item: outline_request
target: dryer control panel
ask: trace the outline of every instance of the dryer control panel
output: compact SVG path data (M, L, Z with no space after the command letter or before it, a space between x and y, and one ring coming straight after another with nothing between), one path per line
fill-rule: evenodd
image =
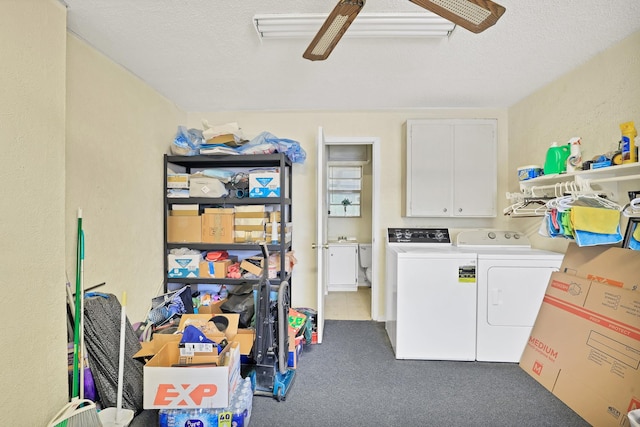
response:
M456 242L456 246L461 247L506 247L527 248L531 247L530 241L527 236L515 231L489 230L469 230L467 231L462 231L457 235Z

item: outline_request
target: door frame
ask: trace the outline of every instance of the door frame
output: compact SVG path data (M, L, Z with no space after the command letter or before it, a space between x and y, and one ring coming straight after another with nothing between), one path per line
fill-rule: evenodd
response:
M317 209L319 213L317 219L316 230L322 230L317 234L318 264L318 282L317 287L318 305L318 343L322 342L324 326L324 298L327 293L327 268L328 262L324 248L328 245L327 224L328 211L322 207L326 206L327 194L326 182L325 178L328 172L327 151L327 145L366 145L371 146L372 178L372 192L371 235L372 253L371 314L372 320L378 321L380 316L379 309L380 300L379 293L381 286L379 275L380 268L379 255L381 250L378 235L380 216L380 202L379 198L380 190L380 137L327 137L323 132L322 127L319 127L317 144L318 152L317 167L322 169L317 171L318 181L317 191L318 203Z

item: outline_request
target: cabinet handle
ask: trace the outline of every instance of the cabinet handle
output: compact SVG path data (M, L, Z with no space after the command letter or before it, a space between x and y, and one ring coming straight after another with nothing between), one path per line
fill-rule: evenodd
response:
M445 212L447 212L447 208L443 208L443 212L447 213Z
M459 207L458 212L462 212L462 208L460 208Z

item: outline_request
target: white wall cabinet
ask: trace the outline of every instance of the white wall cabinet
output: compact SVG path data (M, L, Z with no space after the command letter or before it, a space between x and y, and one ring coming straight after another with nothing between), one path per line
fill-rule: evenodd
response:
M497 119L421 119L407 121L406 134L406 197L405 216L412 217L496 217L497 201Z
M357 291L358 265L358 244L342 244L344 243L334 244L328 244L329 259L328 268L329 270L328 279L328 291Z

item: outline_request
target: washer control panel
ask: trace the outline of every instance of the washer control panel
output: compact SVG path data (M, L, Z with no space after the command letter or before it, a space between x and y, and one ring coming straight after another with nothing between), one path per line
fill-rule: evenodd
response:
M531 246L529 239L518 232L512 231L486 230L471 230L467 231L461 231L456 238L456 246L461 247L495 246L508 247L517 247L530 248Z
M388 228L388 243L432 244L430 245L451 245L449 230L445 228Z

